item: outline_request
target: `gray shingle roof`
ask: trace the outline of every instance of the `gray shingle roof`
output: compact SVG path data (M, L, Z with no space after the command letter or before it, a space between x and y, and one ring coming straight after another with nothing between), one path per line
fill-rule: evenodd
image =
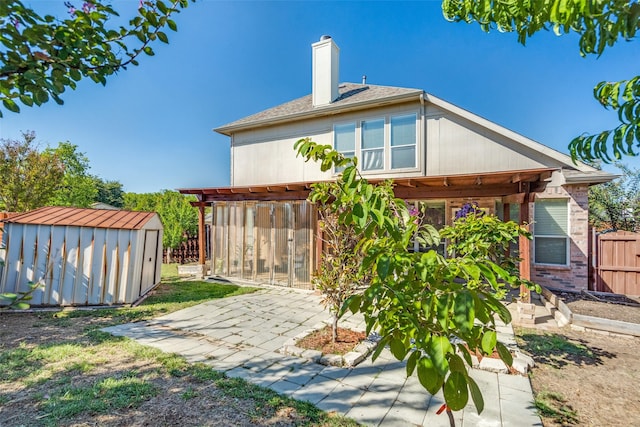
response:
M339 87L339 96L334 102L325 106L313 107L311 94L288 102L216 128L215 131L229 136L234 130L246 129L267 124L292 120L308 116L313 116L325 114L334 114L336 110L356 108L361 105L364 107L376 102L385 101L402 100L418 96L424 92L420 89L405 88L364 84L342 83Z

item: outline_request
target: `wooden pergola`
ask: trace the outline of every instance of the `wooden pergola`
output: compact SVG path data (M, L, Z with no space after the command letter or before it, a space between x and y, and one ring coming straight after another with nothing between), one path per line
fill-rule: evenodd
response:
M395 195L403 199L437 199L491 197L501 198L503 205L503 218L510 221L509 208L510 204L520 204L519 223L524 224L529 222L529 202L533 202L533 195L545 189L546 182L557 168L540 168L535 169L472 174L402 178L393 178ZM198 200L190 203L199 209L199 263L205 265L205 237L204 208L217 201L283 201L306 200L315 182L298 182L283 184L179 189L180 193L195 195ZM520 264L520 274L523 279L530 280L530 241L522 236L519 242L520 255L523 260ZM384 178L366 179L371 183L383 182Z

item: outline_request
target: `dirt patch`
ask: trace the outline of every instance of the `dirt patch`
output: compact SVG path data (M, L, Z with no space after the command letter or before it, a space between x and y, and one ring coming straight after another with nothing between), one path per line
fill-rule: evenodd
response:
M533 388L536 394L536 404L541 412L544 426L565 426L569 425L592 426L608 426L639 425L640 415L640 395L637 391L637 385L640 380L640 339L605 336L593 333L572 331L568 328L564 328L555 334L521 329L517 330L520 347L533 356L537 364L532 370L530 376Z
M358 332L343 328L338 327L337 340L334 344L332 341L332 329L329 325L317 331L316 331L297 341L295 345L301 348L320 351L324 354L334 354L343 355L351 351L361 342L366 338L365 332Z
M640 324L640 302L636 299L614 294L608 295L600 293L594 295L575 292L554 292L569 308L573 313L577 314L633 323Z
M189 365L182 358L165 354L123 338L113 337L97 329L113 322L109 319L88 317L57 318L51 313L26 313L16 314L0 313L0 421L1 426L277 426L323 426L356 425L351 421L324 414L312 405L293 401L274 392L251 385L239 379L227 378L203 365ZM123 404L121 389L129 395ZM114 391L110 384L121 388Z

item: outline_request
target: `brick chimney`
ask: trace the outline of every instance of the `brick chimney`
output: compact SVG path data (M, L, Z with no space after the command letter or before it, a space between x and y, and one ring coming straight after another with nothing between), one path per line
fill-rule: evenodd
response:
M328 105L338 98L339 94L338 90L339 82L339 49L330 36L323 35L320 40L312 45L312 66L313 70L312 75L312 90L313 106L316 107Z

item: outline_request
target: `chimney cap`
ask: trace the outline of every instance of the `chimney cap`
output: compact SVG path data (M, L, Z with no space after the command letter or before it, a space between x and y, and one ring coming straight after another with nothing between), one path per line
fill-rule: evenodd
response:
M328 40L332 38L330 35L323 35L320 37L320 41Z

